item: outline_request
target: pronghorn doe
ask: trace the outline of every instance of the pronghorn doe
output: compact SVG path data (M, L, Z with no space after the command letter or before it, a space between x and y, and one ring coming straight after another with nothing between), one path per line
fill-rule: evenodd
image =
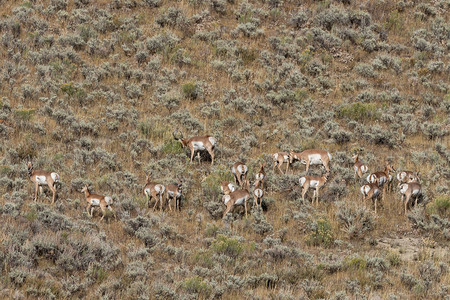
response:
M254 197L254 204L257 206L262 207L262 199L264 195L264 192L262 188L263 187L259 188L261 181L256 181L255 180L253 193Z
M223 218L226 218L225 217L230 210L235 206L240 205L244 205L245 211L245 215L247 218L247 202L250 196L249 191L249 182L250 181L246 180L245 189L242 189L236 190L228 194L225 194L222 198L223 201L226 206L226 208L223 214Z
M327 173L331 172L330 171L329 163L330 163L332 156L328 151L319 149L309 149L299 153L295 153L292 149L289 153L289 158L288 165L286 170L286 174L290 164L294 163L294 162L299 160L302 164L306 164L306 174L308 171L310 165L321 164L325 167Z
M383 196L382 194L383 200L385 197L386 187L388 182L390 178L389 176L390 176L389 172L393 170L395 173L395 169L391 166L389 162L386 162L385 169L384 171L379 171L372 173L367 176L367 181L370 183L377 183L379 187L383 187Z
M235 184L239 184L239 187L243 188L244 183L245 183L248 170L248 168L244 163L240 162L236 162L232 167L232 172L234 176Z
M56 195L56 186L59 182L59 175L55 172L51 172L40 170L34 170L33 165L31 161L28 161L27 167L28 175L30 179L35 185L35 194L34 201L37 201L38 195L38 189L40 194L44 193L43 192L43 186L47 185L53 194L52 199L52 205L55 201Z
M360 161L359 162L359 158L358 154L356 154L351 157L355 160L354 161L353 169L355 173L355 179L357 179L357 177L362 178L364 173L368 172L368 167L365 165Z
M160 205L160 210L162 210L162 197L164 194L165 190L165 186L161 184L153 182L152 182L150 178L151 174L147 174L149 175L146 175L146 182L143 190L144 194L147 198L148 202L148 207L150 207L150 202L153 197L156 201L153 207L154 211L159 201Z
M225 182L222 182L220 188L221 186L221 192L226 195L230 194L230 193L235 191L236 189L235 185L227 181L223 181Z
M115 218L116 219L117 219L116 214L113 210L111 206L112 204L112 198L108 196L106 196L95 194L91 194L89 190L87 183L80 192L85 193L86 200L88 205L87 204L86 210L89 215L89 216L93 217L93 212L92 208L99 206L102 212L102 216L100 220L101 221L103 220L106 214L106 209L110 210L113 214Z
M326 182L328 178L329 174L328 172L321 176L322 177L316 176L304 176L299 179L299 183L302 188L302 200L304 201L305 197L305 193L306 194L309 188L315 189L314 190L314 195L313 193L312 203L314 203L314 198L316 198L316 205L318 205L319 191L320 187L322 187Z
M258 173L256 173L255 178L255 186L257 186L261 185L261 190L263 187L266 175L265 171L264 170L265 163L260 163L260 169Z
M213 165L215 156L214 151L216 143L216 138L209 136L197 136L189 138L183 138L182 134L177 138L174 131L172 134L175 140L179 141L183 147L187 147L191 150L191 155L190 162L192 163L195 151L206 150L210 154L211 158L211 165ZM200 162L200 155L199 157L199 164Z
M397 173L397 179L399 182L398 186L399 186L403 183L411 182L414 181L419 183L420 182L419 173L421 172L405 171L399 171L401 172Z
M273 170L275 173L275 167L277 167L281 173L282 174L284 174L281 168L282 164L285 162L287 163L286 170L286 174L289 164L289 153L287 152L277 152L272 155L273 161L274 161Z
M172 211L171 204L171 199L175 199L175 211L180 209L180 203L182 195L182 179L178 178L178 180L177 184L172 184L166 185L166 200L168 204L170 211Z
M360 190L362 195L362 198L364 203L367 201L371 199L374 203L375 211L375 215L377 212L377 201L380 194L380 189L378 185L378 183L369 183L364 185L363 185Z
M399 190L402 195L401 197L401 201L404 201L404 210L406 216L409 200L412 198L416 199L415 200L415 207L417 207L417 202L420 195L422 194L421 185L416 179L412 177L408 179L406 183L403 183L399 185Z

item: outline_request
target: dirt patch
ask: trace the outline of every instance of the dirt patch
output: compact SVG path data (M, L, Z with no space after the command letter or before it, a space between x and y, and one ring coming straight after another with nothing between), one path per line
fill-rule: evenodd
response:
M383 238L378 241L378 247L387 250L398 253L401 259L405 261L413 261L418 259L421 252L425 251L433 257L445 257L447 249L438 246L428 239L411 237L402 237L400 238Z

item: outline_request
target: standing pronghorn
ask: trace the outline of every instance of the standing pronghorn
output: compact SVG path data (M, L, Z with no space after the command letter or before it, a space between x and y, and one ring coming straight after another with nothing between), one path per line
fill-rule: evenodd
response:
M170 211L172 211L171 204L171 199L175 199L175 210L180 210L180 203L182 195L182 181L179 177L178 180L177 184L172 184L166 185L166 200L168 204Z
M275 167L279 167L278 168L282 175L283 174L284 174L281 168L282 164L285 162L287 163L287 167L288 169L289 161L289 153L287 152L277 152L272 155L273 161L274 161L273 170L275 173ZM287 173L287 168L286 171Z
M243 188L243 184L245 183L246 177L248 170L248 168L244 163L240 162L236 162L232 167L232 172L234 176L235 184L239 184L239 187Z
M259 186L261 182L261 181L256 181L254 184L254 189L253 193L254 197L255 202L254 200L255 205L261 207L262 203L262 199L264 195L264 190L263 192L262 185L260 189Z
M365 203L368 199L369 201L371 198L374 203L375 209L375 213L377 213L377 202L380 192L380 191L379 187L377 183L370 183L363 185L360 190L362 195L363 200Z
M327 151L319 149L310 149L299 153L295 153L292 149L289 153L289 158L288 165L286 170L286 174L290 164L298 160L303 164L306 164L306 172L308 172L310 165L321 164L323 165L328 173L330 172L329 164L332 158L331 154Z
M368 172L368 167L365 165L360 161L359 162L359 158L358 154L356 154L351 157L355 160L354 161L353 169L355 173L355 179L357 179L357 177L362 178L364 173Z
M329 174L328 172L321 176L322 177L316 176L306 176L302 177L299 179L299 183L302 188L302 199L304 202L305 195L310 187L314 189L313 199L312 197L312 203L314 203L314 198L316 198L316 205L318 205L319 191L320 187L322 187L326 182L328 178Z
M264 170L265 162L264 164L260 163L260 169L258 173L256 173L255 177L256 181L255 182L255 186L257 186L261 185L261 188L263 188L264 182L266 175L265 171Z
M160 206L160 210L162 210L162 197L165 191L165 186L161 184L153 182L150 181L150 175L152 174L148 174L147 176L146 174L146 182L143 191L148 201L148 207L150 207L150 202L153 197L156 201L153 207L154 211L159 200Z
M236 190L236 189L235 185L227 181L225 181L221 183L221 192L226 195L227 195Z
M413 179L415 178L410 178L407 183L403 183L399 185L399 190L402 195L400 200L405 201L404 208L405 214L406 216L407 210L407 209L410 198L415 198L415 207L417 207L417 203L418 199L422 192L421 188L421 184Z
M106 208L112 212L116 220L116 215L111 206L112 204L112 198L108 196L106 196L95 194L91 194L89 190L88 185L86 184L81 191L85 193L86 200L88 204L86 208L87 213L92 217L93 216L93 212L91 208L98 207L96 206L100 207L100 208L102 212L102 216L100 220L101 221L103 220L106 214Z
M389 172L391 171L395 171L395 169L388 163L390 162L386 162L385 169L384 171L380 171L372 173L367 177L367 181L370 183L377 183L379 187L383 187L383 198L385 197L386 187L387 183L389 179Z
M59 175L55 172L51 172L40 170L34 170L33 165L31 161L29 161L27 167L28 171L28 175L30 179L35 185L35 194L34 201L37 201L38 193L38 188L41 195L43 192L43 186L47 185L53 193L52 200L52 205L55 201L56 193L56 186L59 182Z
M401 185L402 183L406 183L409 181L414 181L418 182L420 181L419 176L419 172L407 171L400 171L396 176L399 183L398 185Z
M249 189L249 182L247 179L246 182L245 189L236 190L228 194L225 194L222 198L223 201L226 206L226 208L223 214L223 219L229 211L235 206L240 205L244 205L245 211L245 215L247 218L247 202L250 196Z
M191 156L190 161L192 163L195 151L207 150L211 157L211 165L213 165L214 161L214 152L216 141L217 140L213 137L209 136L197 136L189 138L183 138L183 136L177 137L174 131L172 134L175 140L179 141L182 145L184 149L185 146L189 148L191 152ZM199 157L199 161L200 163L200 159Z

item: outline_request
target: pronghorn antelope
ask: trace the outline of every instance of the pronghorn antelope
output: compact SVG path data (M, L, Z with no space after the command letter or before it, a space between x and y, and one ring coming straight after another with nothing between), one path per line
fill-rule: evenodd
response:
M27 165L29 179L35 184L35 194L34 201L37 201L38 195L38 188L41 195L43 192L43 186L47 185L53 193L52 200L52 205L55 201L56 193L56 186L59 182L59 175L55 172L51 172L40 170L34 170L33 165L30 160Z
M87 204L86 210L88 214L92 217L93 216L93 212L92 208L99 206L102 212L102 216L100 220L101 221L103 220L106 214L106 209L110 210L113 214L116 220L116 215L111 206L112 204L112 198L108 196L106 196L95 194L91 194L89 190L87 183L80 192L85 193L86 200L88 205Z
M244 163L240 162L236 162L232 167L232 172L234 176L235 184L239 184L239 188L240 186L242 189L244 182L245 184L246 177L248 170L248 168Z
M229 194L225 194L222 198L223 201L226 206L226 208L223 214L223 219L231 209L235 206L240 205L244 205L245 211L245 215L247 218L247 202L250 196L249 189L249 182L250 181L246 180L245 189L236 190L232 192Z
M266 175L265 171L264 170L265 162L264 164L260 163L260 169L258 173L256 173L255 177L256 181L255 182L255 186L257 186L261 185L261 188L263 188L264 182Z
M354 162L353 169L355 173L355 179L357 179L357 177L362 178L364 173L368 172L368 167L365 165L360 161L359 162L359 158L358 154L356 154L352 157L354 160Z
M368 199L369 201L371 198L374 203L375 209L375 213L377 213L377 201L380 194L380 190L378 184L376 183L370 183L363 185L360 190L362 195L363 200L365 203Z
M418 182L420 181L419 177L419 173L421 172L405 171L400 171L396 176L399 183L398 185L401 185L402 183L406 183L414 181Z
M182 180L180 179L179 178L177 184L172 184L166 185L166 200L168 204L170 211L172 211L171 204L171 199L175 199L175 210L180 210L180 203L182 195Z
M287 167L288 169L289 161L289 153L287 152L277 152L272 155L273 161L274 161L273 170L275 173L275 167L279 167L278 168L282 175L283 174L284 174L282 170L281 169L282 164L285 162L287 163ZM287 173L287 168L286 171Z
M175 140L179 141L182 145L184 147L182 148L187 147L190 149L191 153L191 160L190 158L191 163L192 163L195 151L207 150L211 157L211 165L213 165L214 161L214 152L216 141L217 140L213 137L209 136L197 136L189 138L183 138L183 136L177 137L174 131L172 134ZM199 160L200 162L200 157Z
M143 191L148 201L148 207L150 207L150 202L153 197L156 201L153 207L153 210L155 210L157 204L160 203L160 210L162 210L162 198L164 194L165 190L165 186L164 185L153 182L151 182L150 177L151 174L147 174L149 175L146 175L146 182Z
M314 190L314 195L313 193L312 203L314 203L314 198L316 198L316 205L318 205L319 191L320 187L322 187L326 182L328 178L329 174L328 172L321 176L322 177L316 176L306 176L302 177L299 179L299 183L302 188L302 199L304 200L306 194L309 188L315 189Z
M370 183L376 183L381 187L382 185L383 189L383 197L384 197L386 189L386 183L388 182L390 174L388 173L391 171L395 171L395 169L388 163L390 162L386 162L385 170L372 173L367 176L367 181Z
M255 202L254 200L254 202L257 207L259 204L260 208L262 204L262 199L264 195L264 192L262 188L263 187L259 188L259 186L261 181L256 181L254 184L254 189L253 193Z
M234 192L236 189L235 185L227 181L225 181L221 183L221 192L226 195L232 193L230 192Z
M310 165L321 164L324 166L327 172L330 172L329 164L331 160L332 156L328 151L317 149L309 149L299 153L294 153L292 149L289 153L289 158L288 165L286 170L288 171L289 165L298 160L303 164L306 164L306 172L308 172Z
M416 182L411 182L409 183L404 183L400 184L399 188L401 195L402 193L401 201L405 201L404 208L405 216L407 212L407 209L410 198L415 198L415 206L417 206L417 202L418 198L421 194L421 187L420 183Z

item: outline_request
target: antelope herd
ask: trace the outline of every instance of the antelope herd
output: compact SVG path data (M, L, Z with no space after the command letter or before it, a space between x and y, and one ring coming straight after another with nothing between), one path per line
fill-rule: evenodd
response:
M247 176L249 169L242 161L232 164L231 171L234 177L234 184L230 182L222 182L220 186L222 197L222 201L225 206L223 218L237 206L243 206L247 217L248 203L251 193L254 199L253 204L257 207L262 207L262 201L265 194L264 189L264 183L266 178L265 163L260 163L260 169L255 175L252 193L250 190L250 182ZM273 163L273 173L277 167L281 174L288 174L289 165L297 161L306 165L307 174L311 165L322 165L326 172L321 176L303 176L298 179L303 201L309 189L313 189L312 203L317 206L319 201L319 191L326 183L330 175L330 162L332 158L331 154L327 151L319 149L309 149L299 153L293 151L285 152L277 152L272 155ZM164 201L172 212L171 200L175 200L175 211L180 210L180 203L183 196L182 181L179 177L177 183L166 185L153 181L149 172L146 176L143 192L146 197L148 205L154 200L153 211L158 206L163 211ZM394 177L392 173L397 171L388 161L382 170L371 173L366 177L367 183L363 184L360 189L364 203L370 200L374 203L374 209L377 214L377 202L381 194L385 198L386 189L392 186ZM404 212L406 215L410 199L415 201L415 206L422 191L418 172L406 171L397 172L398 187L404 207ZM33 165L30 159L27 165L28 176L35 186L34 201L37 201L38 195L42 193L43 186L48 186L52 193L52 205L55 201L60 176L55 172L51 172L33 169ZM200 163L200 151L207 151L211 158L211 166L214 162L214 151L216 144L216 138L209 136L198 136L184 139L182 135L177 136L173 131L173 138L180 142L182 146L190 149L190 162L192 162L196 151ZM81 191L85 196L87 204L86 211L92 218L93 208L100 207L102 214L101 221L105 217L107 208L116 218L116 215L112 207L113 202L111 197L90 193L88 185L84 185ZM352 155L354 162L352 167L356 181L364 180L364 176L369 170L368 166L359 160L359 154ZM280 167L286 162L286 173Z

